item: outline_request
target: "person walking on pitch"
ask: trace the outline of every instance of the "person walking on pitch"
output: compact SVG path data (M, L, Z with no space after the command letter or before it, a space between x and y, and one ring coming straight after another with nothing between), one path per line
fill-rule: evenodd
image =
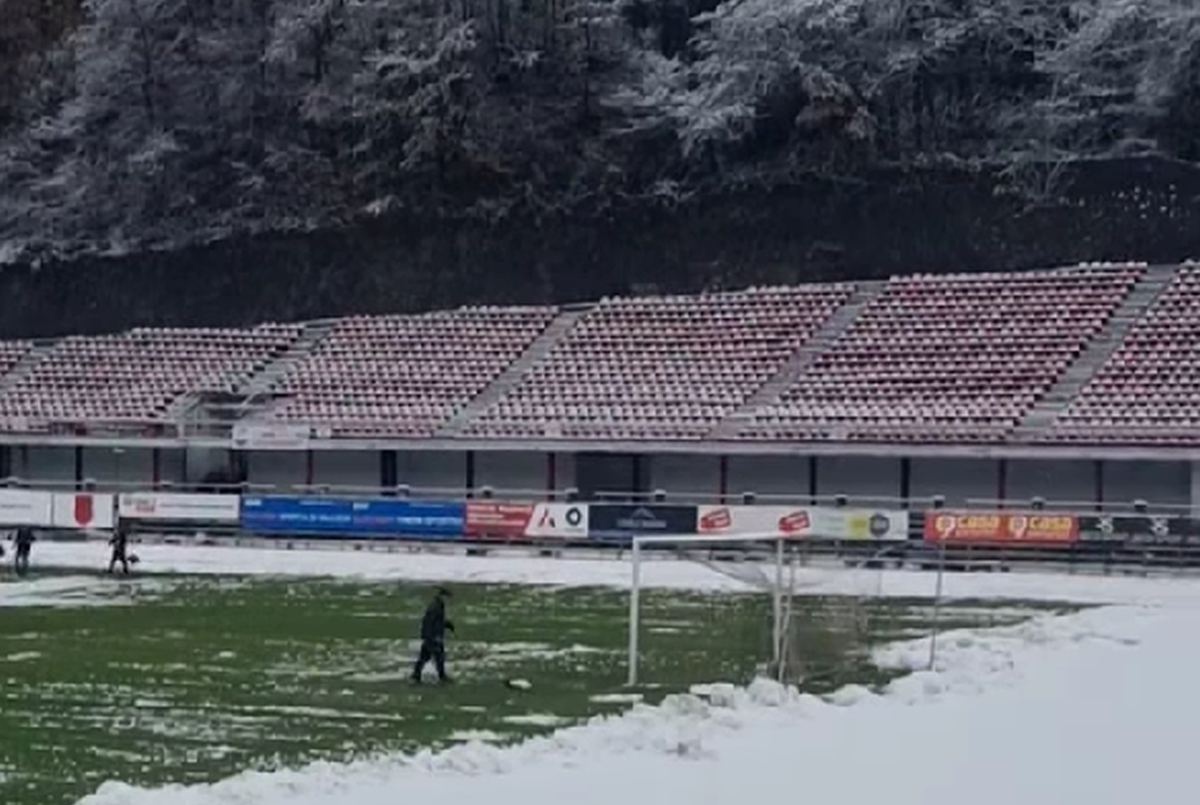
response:
M120 521L109 543L112 547L112 553L107 572L113 574L117 562L121 563L124 575L129 575L129 560L127 555L128 537L128 524L124 521Z
M443 587L439 587L433 600L426 609L421 623L421 644L420 653L412 673L412 683L421 684L423 670L429 661L433 660L440 681L445 684L451 681L446 671L445 662L445 631L455 632L454 624L446 618L446 600L451 597L450 591Z
M15 559L14 570L19 575L25 575L28 571L32 544L36 539L32 528L25 526L19 526L14 535L15 548Z

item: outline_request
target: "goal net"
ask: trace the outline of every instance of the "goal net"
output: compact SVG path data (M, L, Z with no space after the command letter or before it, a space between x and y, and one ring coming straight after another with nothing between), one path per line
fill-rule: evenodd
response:
M764 533L733 536L659 535L635 538L633 544L628 623L628 685L726 681L745 682L751 676L767 676L778 681L812 687L836 684L853 665L869 661L869 634L878 624L882 574L877 563L862 560L862 551L845 557L813 540Z

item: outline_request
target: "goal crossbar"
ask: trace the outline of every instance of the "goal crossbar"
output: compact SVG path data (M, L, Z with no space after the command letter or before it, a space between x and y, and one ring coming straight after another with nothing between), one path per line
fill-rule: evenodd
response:
M783 599L784 545L797 541L796 537L775 533L756 534L700 536L696 535L654 535L634 537L632 541L632 574L630 592L628 667L628 685L633 686L638 682L641 571L642 549L649 546L678 546L685 547L701 545L714 548L731 543L773 543L776 575L772 591L773 609L772 649L774 662L779 663L781 657L783 633Z

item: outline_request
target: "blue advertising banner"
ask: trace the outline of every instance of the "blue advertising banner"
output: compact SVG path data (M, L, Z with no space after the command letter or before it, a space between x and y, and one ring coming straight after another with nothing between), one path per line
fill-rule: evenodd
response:
M340 536L360 535L461 537L464 530L465 504L460 502L434 502L380 499L361 500L317 497L248 496L242 499L240 526L247 531L272 532L318 533Z

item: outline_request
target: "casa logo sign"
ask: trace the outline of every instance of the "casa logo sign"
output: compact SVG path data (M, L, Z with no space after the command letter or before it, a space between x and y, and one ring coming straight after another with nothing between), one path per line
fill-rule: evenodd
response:
M1074 516L1018 515L1007 517L1007 526L1009 538L1015 541L1046 541L1053 542L1072 541L1077 534L1077 522Z
M996 539L1002 532L1003 519L1001 515L993 514L942 513L926 519L926 537L936 541L947 540L964 541Z
M1079 537L1078 519L1072 515L1018 512L992 512L988 513L966 512L926 513L924 536L930 542L1009 544L1059 544L1076 542Z

